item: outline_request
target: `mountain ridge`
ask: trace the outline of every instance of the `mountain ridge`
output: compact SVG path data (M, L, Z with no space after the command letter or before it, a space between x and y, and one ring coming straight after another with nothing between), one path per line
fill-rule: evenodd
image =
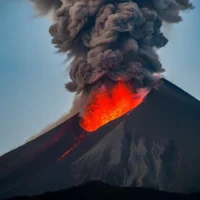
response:
M199 101L178 89L164 80L160 80L159 85L154 87L139 106L117 119L109 123L92 133L85 132L79 125L80 117L76 115L45 134L11 152L6 154L0 158L0 199L18 195L34 195L43 193L46 191L54 191L78 185L88 181L101 179L100 180L113 185L124 186L150 187L173 192L186 192L196 187L200 186L200 150L199 146L200 136L200 105ZM82 138L79 144L69 153L65 155L78 141ZM78 172L79 176L75 176Z
M82 199L83 197L89 199L103 199L101 198L108 199L112 198L123 199L147 199L151 198L156 199L177 199L192 200L199 199L200 197L200 193L182 194L165 192L149 188L139 188L121 187L112 186L108 184L106 184L100 181L92 181L81 185L66 189L54 192L47 192L43 194L36 196L20 196L8 199L11 200L25 199L33 200L37 199L37 200L41 199L45 200L46 199L57 199L59 198L60 200L65 199L68 197L72 197L72 196L77 199Z

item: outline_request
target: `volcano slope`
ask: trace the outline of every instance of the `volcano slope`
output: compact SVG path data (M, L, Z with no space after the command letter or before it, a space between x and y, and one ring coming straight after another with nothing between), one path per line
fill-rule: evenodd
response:
M176 86L162 78L149 93L138 107L132 111L100 128L92 133L88 133L79 126L79 117L76 115L45 134L4 155L0 159L0 199L21 195L35 195L50 191L60 190L92 180L100 180L111 185L139 187L149 187L167 191L178 192L194 192L200 188L200 102Z

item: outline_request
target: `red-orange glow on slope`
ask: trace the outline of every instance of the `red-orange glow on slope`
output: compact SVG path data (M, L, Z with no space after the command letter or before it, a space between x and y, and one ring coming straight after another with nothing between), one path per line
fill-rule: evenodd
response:
M66 156L80 144L81 140L76 143L62 155L58 160L61 160Z
M61 160L66 156L78 146L84 138L84 136L82 133L80 136L76 138L77 142L64 153L58 160L60 161Z
M133 93L129 85L122 82L118 82L109 92L105 90L100 90L96 92L93 92L92 100L91 100L90 104L85 107L85 112L82 119L81 118L80 124L82 128L89 132L91 132L95 130L113 120L119 117L138 106L142 101L144 96L143 94L142 96L137 93Z

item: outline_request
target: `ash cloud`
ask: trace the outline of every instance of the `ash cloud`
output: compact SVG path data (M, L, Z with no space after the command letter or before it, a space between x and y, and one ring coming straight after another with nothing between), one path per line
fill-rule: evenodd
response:
M100 86L109 82L115 82L119 80L133 82L136 87L148 87L151 81L154 73L162 73L164 70L156 52L156 49L163 47L167 44L168 40L161 31L162 21L169 23L176 23L181 21L180 11L188 10L193 8L192 3L188 0L110 0L31 0L39 10L41 14L45 14L53 8L56 12L55 24L51 26L49 31L53 38L52 43L58 48L59 52L66 52L73 60L70 71L71 82L67 83L66 87L69 91L78 93L84 91L90 90L91 88Z

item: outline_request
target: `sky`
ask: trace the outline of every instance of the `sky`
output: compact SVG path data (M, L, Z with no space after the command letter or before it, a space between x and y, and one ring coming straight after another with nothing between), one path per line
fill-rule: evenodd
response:
M36 13L31 4L26 0L0 0L0 22L1 26L0 31L0 155L1 155L21 145L31 137L39 132L47 126L55 121L68 111L72 103L73 95L65 90L64 85L69 79L67 70L66 55L56 53L56 50L51 43L51 38L48 32L51 21L46 18L34 17ZM200 0L193 0L197 9L182 14L184 21L178 24L172 25L164 25L163 30L169 41L166 47L159 50L160 59L166 71L164 74L166 78L200 100L200 67L199 63L200 49L200 25L199 21L200 9Z

